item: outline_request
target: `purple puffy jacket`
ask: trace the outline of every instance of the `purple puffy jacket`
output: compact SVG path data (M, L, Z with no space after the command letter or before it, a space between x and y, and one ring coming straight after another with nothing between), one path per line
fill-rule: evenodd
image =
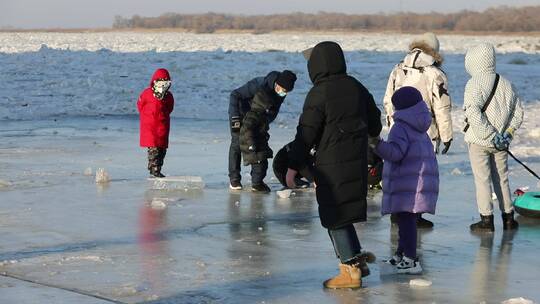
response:
M439 181L438 164L432 143L426 132L429 128L432 120L430 112L425 103L421 101L412 107L396 111L393 116L395 122L390 131L387 141L380 141L376 148L376 153L385 160L383 172L383 189L382 214L403 212L420 213L429 213L434 214L439 190Z

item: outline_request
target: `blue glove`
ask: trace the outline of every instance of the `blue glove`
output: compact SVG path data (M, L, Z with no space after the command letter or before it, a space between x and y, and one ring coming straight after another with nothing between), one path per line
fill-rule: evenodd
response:
M509 129L502 133L497 134L493 139L492 141L494 145L495 148L500 151L504 151L508 150L511 142L513 138L513 131L510 127Z

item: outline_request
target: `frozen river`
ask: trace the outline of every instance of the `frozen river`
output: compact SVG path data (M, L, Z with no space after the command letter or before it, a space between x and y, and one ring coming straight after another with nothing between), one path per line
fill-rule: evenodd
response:
M279 35L235 35L125 34L1 34L0 54L1 81L0 104L0 303L405 303L498 303L519 297L540 303L538 254L540 250L540 222L519 217L520 229L514 233L503 233L498 212L495 233L481 236L470 234L468 226L478 219L472 175L461 130L463 118L460 108L466 76L463 65L463 49L481 40L493 41L502 54L498 58L498 71L513 81L525 104L525 123L513 142L512 151L535 170L540 170L539 72L540 62L538 37L442 37L441 48L447 51L445 69L450 79L450 93L454 100L455 140L448 155L440 157L441 191L436 216L429 216L436 228L419 233L419 252L425 272L420 276L396 276L380 264L371 265L371 275L364 280L364 290L324 291L321 282L337 273L337 263L326 231L320 226L314 192L300 192L288 199L279 199L276 194L229 193L226 167L229 138L227 112L228 92L254 76L266 74L269 70L289 68L299 73L299 83L282 108L282 112L271 128L270 146L276 151L293 138L299 112L309 85L303 57L297 52L323 38L343 42L351 73L366 84L380 103L390 68L399 61L409 36L369 35L365 36L313 35L294 37L285 44ZM206 184L204 191L152 191L147 180L146 151L138 147L138 121L134 102L156 66L170 68L177 102L171 127L171 143L163 170L166 175L200 175ZM368 222L356 226L363 246L382 259L391 256L398 235L387 217L380 217L381 192L372 192L369 198ZM528 186L530 190L540 190L538 183L514 161L510 161L512 189ZM113 179L108 184L96 185L92 173L104 167ZM432 282L431 287L412 288L408 281L419 278ZM270 171L267 179L273 190L281 189Z
M421 276L399 276L391 274L380 264L373 265L371 275L365 279L363 290L329 291L322 289L322 281L337 272L337 263L326 231L320 226L313 192L301 192L289 199L280 199L274 194L229 193L227 188L226 159L228 132L223 121L174 120L171 145L164 169L165 174L202 176L207 185L204 191L152 191L146 179L145 152L137 146L137 117L71 118L17 122L0 122L0 169L3 186L0 190L0 273L0 303L34 303L47 299L48 303L272 303L498 303L507 299L519 297L540 301L537 260L540 249L540 222L519 217L520 229L515 233L503 233L498 219L495 233L482 236L471 235L467 227L477 217L471 173L462 139L458 138L452 153L441 158L441 194L436 217L428 217L435 222L435 230L419 232L419 251L426 272ZM388 218L380 216L380 193L371 193L369 201L369 221L357 227L364 248L372 251L380 258L391 256L397 235ZM512 188L527 185L536 190L537 185L518 165L512 162ZM84 170L104 167L113 180L105 186L95 184L92 176L84 176ZM276 150L292 136L293 129L277 128L273 130L272 146ZM414 278L429 280L434 284L427 288L411 288L408 281ZM267 178L274 190L280 189L275 179ZM527 158L532 166L538 167L535 157Z

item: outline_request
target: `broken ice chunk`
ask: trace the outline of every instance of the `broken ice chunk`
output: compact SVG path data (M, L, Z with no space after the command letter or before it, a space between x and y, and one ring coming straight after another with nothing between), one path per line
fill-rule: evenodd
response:
M292 190L290 189L285 189L283 190L277 191L277 194L279 198L285 199L290 197L292 193Z
M103 168L98 168L96 171L96 173L95 182L99 184L100 183L106 183L110 182L110 177L107 171Z

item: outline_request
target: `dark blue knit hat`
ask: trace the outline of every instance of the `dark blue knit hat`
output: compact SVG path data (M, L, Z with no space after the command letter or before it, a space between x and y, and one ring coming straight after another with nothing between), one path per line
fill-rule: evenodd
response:
M287 70L283 70L285 71L281 72L275 82L280 86L286 90L287 92L291 92L294 88L295 81L297 80L296 74L295 74L291 71Z
M421 93L415 88L410 86L405 86L395 91L391 99L394 106L396 110L402 110L411 107L415 105L419 102L423 100Z

